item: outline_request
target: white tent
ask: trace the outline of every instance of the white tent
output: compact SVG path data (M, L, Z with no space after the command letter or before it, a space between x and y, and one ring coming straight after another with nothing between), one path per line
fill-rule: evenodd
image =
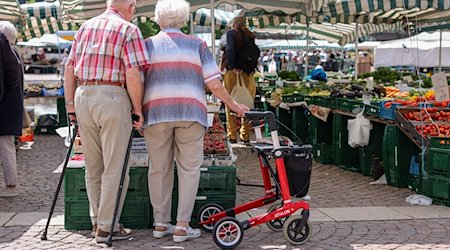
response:
M38 38L33 38L26 42L19 42L16 44L20 46L41 47L58 47L61 49L68 48L72 45L72 41L67 40L58 36L55 34L44 34L42 37Z
M406 39L390 43L383 43L374 50L375 52L374 65L375 67L392 66L406 66L429 67L439 67L439 48L440 44L439 41L432 41L408 40ZM442 41L442 55L450 55L450 41ZM450 67L450 57L442 57L442 67Z

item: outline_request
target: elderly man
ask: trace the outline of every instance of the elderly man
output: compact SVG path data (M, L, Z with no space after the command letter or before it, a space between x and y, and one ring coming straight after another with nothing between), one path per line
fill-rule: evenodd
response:
M114 226L113 240L128 239L131 235L131 231L118 224L111 225L121 173L127 148L127 143L132 126L139 129L143 123L142 105L143 93L143 84L140 73L140 68L148 64L149 59L140 30L130 22L136 10L136 0L107 0L107 10L102 14L89 20L83 24L75 36L73 45L66 65L65 78L65 94L67 111L71 120L76 119L79 125L86 165L86 186L91 209L91 219L93 226L93 232L98 243L104 243L108 239L110 228ZM119 221L129 179L127 171L116 221ZM140 120L132 122L131 113L138 115Z

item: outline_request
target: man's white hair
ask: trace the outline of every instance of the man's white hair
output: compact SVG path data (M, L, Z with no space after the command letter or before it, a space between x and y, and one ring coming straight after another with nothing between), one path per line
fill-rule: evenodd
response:
M107 6L120 5L130 5L138 2L136 1L138 0L107 0Z
M4 34L10 44L13 45L16 43L17 36L15 27L14 26L11 22L7 21L0 21L0 33Z
M163 28L170 28L168 27L176 28L180 28L189 20L190 10L190 5L187 1L183 0L159 0L156 5L155 10L155 21Z

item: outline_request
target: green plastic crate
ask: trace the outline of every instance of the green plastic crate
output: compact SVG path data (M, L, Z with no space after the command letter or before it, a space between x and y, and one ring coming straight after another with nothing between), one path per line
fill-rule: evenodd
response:
M236 168L233 166L214 166L210 167L202 167L201 170L199 187L196 195L207 196L219 194L224 195L236 195ZM174 193L177 194L178 192L178 181L176 177L176 169L175 167L174 189Z
M293 107L291 108L292 112L292 129L295 134L301 139L303 143L311 143L311 139L308 132L310 126L309 111L306 109L302 107ZM293 138L294 141L297 141L297 138Z
M429 159L427 162L427 167L426 169L432 174L437 174L445 176L450 178L450 149L440 148L431 148L430 147L428 157L429 155Z
M338 166L347 170L355 172L360 172L360 168L359 157L355 157L359 155L359 148L353 148L348 145L348 133L347 124L350 117L345 116L337 114L333 114L333 127L332 140L333 162ZM356 156L354 157L348 157L350 156Z
M375 104L377 105L364 105L364 114L372 116L378 117L380 113L380 109L379 104Z
M337 98L337 108L342 110L344 111L351 112L356 108L360 108L362 109L364 105L361 100L345 98Z
M395 187L407 187L407 180L409 173L410 164L411 156L419 154L419 150L412 141L401 132L399 128L395 125L386 125L385 131L383 137L383 155L384 169L386 176L388 184Z
M407 181L408 189L418 192L419 188L419 176L414 175L410 174L409 173Z
M67 168L66 171L64 181L64 197L66 201L69 200L87 199L87 195L85 181L85 167L81 168ZM142 197L148 197L148 180L147 182L148 167L131 167L129 173L130 178L129 185L127 193L127 197L141 198Z
M68 125L67 118L65 103L65 101L64 97L60 97L58 98L57 99L57 114L58 126L61 127L65 127Z
M370 133L370 137L368 146L363 147L359 147L360 169L361 173L365 176L370 176L372 169L372 156L374 155L382 159L382 143L384 130L385 126L384 124L372 122L372 129Z
M446 149L450 149L450 138L435 137L431 137L430 142L430 148L437 148Z
M331 146L332 140L333 122L333 118L334 114L330 113L329 114L327 119L327 123L311 115L309 118L310 120L309 137L311 138L309 139L311 144L318 144L323 143L330 144Z
M234 195L224 195L219 192L215 193L217 194L207 196L203 195L197 195L193 211L191 218L191 223L189 224L193 227L198 227L198 217L201 209L204 205L214 203L219 205L226 210L235 206L236 196ZM177 207L178 201L178 196L175 192L172 197L172 213L171 215L173 225L176 223Z
M333 162L332 146L324 143L320 143L322 144L314 144L313 152L314 156L314 159L318 162L324 164L329 164Z
M124 204L120 221L126 227L136 229L150 229L153 223L151 207L149 197L144 197L139 199L130 197L127 194ZM67 201L66 199L64 206L64 228L68 230L88 230L92 229L89 213L89 204L87 197L84 199L74 199Z
M450 189L450 179L446 177L435 175L429 175L425 177L422 177L422 191L423 193L432 197L436 197L441 199L450 201L450 195L449 197Z
M278 124L278 131L280 135L286 136L290 138L291 139L293 139L292 129L292 111L288 110L278 107L277 106L276 111L276 117L279 123L281 123L282 124Z

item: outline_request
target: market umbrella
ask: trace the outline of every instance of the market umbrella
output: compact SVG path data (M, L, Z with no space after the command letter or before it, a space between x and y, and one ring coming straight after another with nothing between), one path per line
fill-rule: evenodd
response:
M36 17L42 19L44 19L48 17L53 17L58 19L62 18L62 12L61 10L59 1L55 1L53 2L39 2L27 4L21 4L20 6L23 10L30 17Z
M15 0L0 0L0 20L10 21L14 23L24 18L25 17L25 13L24 12L20 7L17 1Z

